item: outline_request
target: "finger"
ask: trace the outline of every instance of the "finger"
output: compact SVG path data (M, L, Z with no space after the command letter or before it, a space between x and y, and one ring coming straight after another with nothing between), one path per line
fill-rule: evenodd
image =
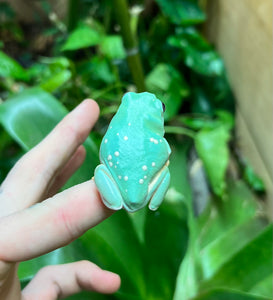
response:
M60 172L61 173L57 174L50 185L45 198L47 198L51 197L56 194L59 190L82 164L84 161L86 155L86 151L84 147L81 144L71 158Z
M42 202L22 211L5 217L0 220L0 260L11 262L27 260L38 256L63 246L69 243L81 235L90 228L96 225L113 213L102 202L93 180L80 184L64 191Z
M30 283L25 288L22 293L25 300L37 300L35 299L51 300L60 299L66 297L84 290L94 291L96 292L108 294L117 291L120 285L120 278L117 274L103 270L94 264L88 261L81 261L73 263L53 266L48 266L40 270Z
M71 157L75 151L83 142L87 137L91 129L98 118L99 110L98 106L94 100L85 100L75 109L64 118L44 140L25 155L14 167L2 185L2 191L0 205L0 211L4 211L8 214L30 206L40 200L46 191L51 180L66 163ZM6 199L9 201L2 201Z

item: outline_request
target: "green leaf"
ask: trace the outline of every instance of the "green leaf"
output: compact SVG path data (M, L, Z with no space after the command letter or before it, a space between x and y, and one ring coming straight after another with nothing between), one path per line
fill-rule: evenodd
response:
M127 212L123 210L120 210L106 220L90 230L83 236L80 239L82 246L87 252L86 258L93 261L102 267L117 273L121 276L122 286L119 292L128 296L123 299L134 299L134 295L138 299L146 299L145 295L146 291L145 284L144 271L143 250L131 220Z
M216 195L222 196L224 192L225 188L225 175L228 164L229 158L228 139L229 141L229 131L223 126L210 130L202 130L198 132L195 138L195 144L197 152L203 163L211 185L213 190Z
M179 109L183 101L184 97L188 96L189 92L189 89L181 74L175 69L171 65L160 63L147 75L146 80L146 85L148 90L156 95L160 100L164 102L166 109L164 116L165 120L168 120L175 116Z
M184 62L188 67L201 74L207 76L216 76L223 75L224 71L224 65L222 60L217 52L213 50L210 44L193 28L182 28L178 34L169 38L168 41L171 46L177 47L183 51L184 57Z
M0 51L0 77L9 77L18 80L28 81L29 79L29 77L27 71L16 61L4 53L5 52Z
M26 151L28 151L42 140L68 112L66 108L51 95L38 88L34 88L25 90L19 94L4 102L0 107L0 122L2 125L15 141ZM66 185L66 187L76 184L89 179L92 177L93 171L98 163L98 149L89 137L84 144L86 148L87 152L86 158L84 164L79 169L71 178Z
M113 35L111 36L107 36L103 38L100 44L100 49L103 54L108 58L113 60L118 59L125 59L126 57L126 53L123 44L121 36L117 35Z
M102 82L105 88L105 84L111 84L115 82L116 78L111 69L109 63L106 58L102 57L95 56L90 60L88 60L76 65L77 70L77 74L81 75L85 83L88 84L93 87L96 81L97 82ZM107 88L109 88L108 85Z
M272 298L267 298L253 294L243 293L239 291L230 290L228 289L223 289L219 288L217 289L213 289L200 294L192 299L193 300L269 300Z
M250 292L257 295L262 295L271 299L273 298L273 290L272 286L273 278L273 274L271 274L265 278L251 288Z
M246 165L243 172L243 177L249 185L255 192L260 193L265 193L266 190L265 187L263 180L255 173L253 168L248 164L246 164Z
M188 232L186 214L186 205L181 201L168 201L164 200L158 211L154 212L148 211L146 219L145 228L146 266L148 266L146 270L148 291L148 299L172 299L176 281L176 277L178 272L179 264L184 257L187 249L188 241ZM156 275L160 273L160 277Z
M218 270L211 279L205 281L202 285L202 290L210 288L222 287L240 290L241 291L249 291L252 287L272 274L272 224L271 224L244 247Z
M234 227L230 230L222 234L206 247L202 251L202 258L201 260L204 278L207 279L211 277L226 263L237 253L244 247L253 239L258 236L261 231L265 226L265 222L259 219L255 218L248 221L241 225Z
M204 21L206 17L204 13L199 7L197 1L193 0L174 0L170 1L166 0L156 0L162 11L166 16L168 16L173 23L179 25L192 25L197 24Z
M193 214L192 195L190 184L188 180L188 175L187 164L189 147L192 145L189 140L185 140L182 144L177 144L172 149L172 153L170 166L171 176L171 182L170 189L166 196L167 200L170 196L170 201L181 201L186 204L184 213L187 217L188 228L189 232L189 239L187 245L187 251L185 256L180 264L176 280L176 285L173 299L176 300L188 299L194 296L198 289L198 280L200 276L200 271L197 260L197 248L194 242L196 238L196 226ZM178 210L179 214L183 211Z
M212 198L208 207L198 219L198 242L200 246L200 249L203 249L216 240L220 239L230 232L239 228L251 220L253 220L257 214L258 206L256 199L246 184L242 181L237 180L235 181L228 181L224 201L220 201L217 199Z
M42 82L40 85L41 88L48 92L52 92L56 90L56 89L60 87L71 78L71 72L68 70L64 70L57 73L55 74L50 78Z
M61 50L64 51L69 51L81 49L97 45L101 42L101 38L100 34L96 30L89 27L90 26L82 25L74 30L69 36L62 48Z

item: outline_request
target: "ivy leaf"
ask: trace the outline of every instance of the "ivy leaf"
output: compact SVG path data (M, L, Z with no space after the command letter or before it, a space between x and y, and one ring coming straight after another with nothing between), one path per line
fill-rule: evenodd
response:
M210 183L215 194L219 196L222 196L224 192L226 184L225 183L225 175L228 164L229 156L228 142L229 138L229 132L225 126L220 126L220 127L210 130L205 129L200 131L196 134L195 140L195 144L197 152L203 163Z
M213 50L210 44L200 35L196 29L191 27L189 28L180 28L176 36L172 36L168 39L168 43L172 46L177 47L183 51L184 58L184 62L188 67L192 69L196 72L206 76L216 76L223 75L224 71L224 65L222 60L217 52Z
M126 53L123 44L121 36L117 35L113 35L111 36L107 36L103 38L100 44L100 49L103 54L110 59L114 60L115 59L125 59L126 57Z
M0 51L0 77L9 77L18 80L27 81L30 79L28 74L26 70L16 61L4 53L5 52Z
M173 1L165 0L156 0L162 11L166 16L170 18L171 22L178 25L193 25L205 21L206 16L205 15L198 5L197 1L193 0L171 0Z
M99 32L94 29L90 28L90 27L85 25L81 25L81 26L75 29L69 36L65 43L61 49L63 51L67 51L76 50L84 48L86 48L97 45L100 43L101 39Z
M178 111L180 107L183 102L183 98L189 95L189 89L181 74L174 68L170 65L161 63L156 66L146 77L146 84L148 91L153 93L165 104L166 110L164 114L165 121L171 119Z

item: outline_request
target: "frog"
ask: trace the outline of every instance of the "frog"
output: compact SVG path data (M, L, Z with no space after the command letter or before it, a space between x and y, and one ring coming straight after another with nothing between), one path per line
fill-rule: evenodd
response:
M170 184L169 159L171 153L171 149L167 141L164 137L164 117L165 105L154 94L147 92L138 93L132 92L127 92L123 97L120 105L116 113L112 119L101 143L99 153L100 163L96 168L94 174L94 180L103 202L107 207L113 210L118 210L123 208L129 212L134 212L149 204L149 210L156 210L162 202Z

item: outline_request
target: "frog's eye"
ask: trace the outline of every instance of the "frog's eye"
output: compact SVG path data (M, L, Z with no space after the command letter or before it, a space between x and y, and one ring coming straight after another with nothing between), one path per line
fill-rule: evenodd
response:
M165 105L162 101L162 107L164 113L165 111Z

